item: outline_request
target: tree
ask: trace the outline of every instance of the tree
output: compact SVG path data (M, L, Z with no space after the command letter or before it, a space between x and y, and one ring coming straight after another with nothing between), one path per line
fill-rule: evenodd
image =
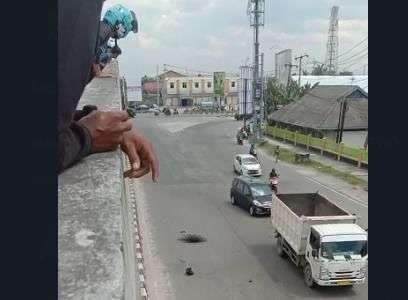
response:
M275 77L267 79L266 87L264 93L266 111L268 115L277 109L278 105L286 105L301 98L304 94L312 88L309 83L303 86L299 86L296 81L290 80L289 84L286 86L280 83Z
M321 75L327 75L327 69L324 64L318 64L314 66L312 71L311 74L312 75L318 76Z

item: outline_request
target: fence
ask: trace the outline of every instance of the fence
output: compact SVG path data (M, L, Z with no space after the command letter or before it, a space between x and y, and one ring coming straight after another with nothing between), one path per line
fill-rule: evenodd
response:
M358 167L361 167L362 164L368 165L368 150L362 148L360 149L355 148L344 145L344 143L337 144L336 142L330 139L324 138L317 138L310 135L306 135L301 133L288 130L289 129L280 128L277 126L267 126L265 130L265 134L271 136L275 138L280 138L287 141L294 143L294 145L303 145L308 149L310 148L320 150L322 156L325 153L330 153L336 155L338 160L345 158L357 162Z

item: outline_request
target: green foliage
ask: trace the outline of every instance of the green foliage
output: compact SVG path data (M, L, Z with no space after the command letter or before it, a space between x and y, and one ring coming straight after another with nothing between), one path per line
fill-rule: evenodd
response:
M277 78L268 78L264 95L267 114L269 114L276 110L278 105L285 105L297 100L301 98L307 91L311 89L311 85L309 83L303 86L299 86L296 81L291 80L287 86L284 85L278 82Z

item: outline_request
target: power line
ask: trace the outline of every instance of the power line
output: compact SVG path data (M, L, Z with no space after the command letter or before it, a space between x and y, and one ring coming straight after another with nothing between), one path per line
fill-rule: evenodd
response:
M357 47L365 41L368 40L368 36L362 40L354 46L348 50L339 55L338 56L337 58L341 57L342 56L343 56L351 51Z
M363 59L368 56L368 53L365 53L349 61L343 63L340 65L348 65L357 61L361 61L359 60Z
M350 64L345 67L344 68L344 69L349 68L352 66L357 65L365 62L360 61L359 63L357 60L357 62Z
M349 61L353 58L363 53L366 54L368 54L368 45L367 47L358 52L351 56L347 58L340 61L339 64L343 64L348 62Z

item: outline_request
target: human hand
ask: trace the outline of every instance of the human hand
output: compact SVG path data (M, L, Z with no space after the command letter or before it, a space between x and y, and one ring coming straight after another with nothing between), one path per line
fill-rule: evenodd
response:
M151 171L152 173L152 180L157 183L159 175L159 161L155 150L150 140L144 136L137 130L133 127L132 130L128 131L123 134L123 141L121 144L121 149L126 153L129 158L131 166L131 169L124 172L124 177L135 178L139 178L147 174Z
M92 141L91 148L92 153L111 151L116 149L122 141L124 132L131 130L132 126L132 121L129 117L128 113L124 111L109 111L105 112L101 111L94 111L89 114L78 121L78 123L86 127L90 133Z

